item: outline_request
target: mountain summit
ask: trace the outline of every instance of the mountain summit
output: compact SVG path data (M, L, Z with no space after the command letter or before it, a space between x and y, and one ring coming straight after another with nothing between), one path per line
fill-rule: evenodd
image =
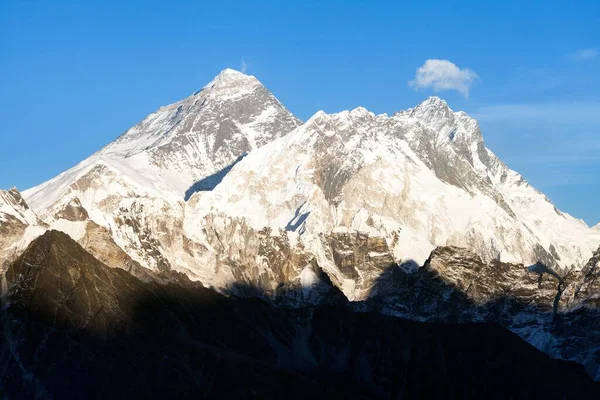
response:
M162 107L128 130L113 142L76 166L47 182L24 192L27 202L41 217L55 228L73 235L77 241L85 236L85 221L61 221L61 212L75 202L84 209L92 222L110 233L110 237L137 262L148 268L169 268L172 254L164 248L174 246L181 250L181 239L184 213L184 200L197 190L205 190L217 184L221 176L243 155L285 134L301 123L255 78L227 68L201 90L176 103ZM186 265L188 256L175 256L178 264Z
M422 265L436 246L465 246L487 261L494 259L530 264L540 260L559 269L582 266L600 242L600 235L581 222L557 210L548 199L507 166L485 146L479 123L463 112L455 112L440 97L430 97L416 107L387 116L376 115L361 107L335 114L319 112L303 125L254 77L226 68L201 90L176 103L160 108L94 155L50 181L23 193L28 203L46 223L81 240L87 231L86 221L63 221L64 209L77 204L97 227L110 233L111 240L141 266L153 269L178 269L210 285L223 286L239 278L238 268L249 263L260 270L261 254L253 254L246 239L233 240L227 230L240 224L255 233L267 228L276 233L282 231L291 248L302 247L301 263L313 257L350 299L360 295L370 284L358 267L351 275L341 273L323 237L341 232L362 232L385 241L387 255L395 264ZM223 257L231 260L242 245L249 256L235 261L236 267L222 269ZM221 249L212 241L225 235L231 241ZM261 281L276 285L275 277ZM251 272L248 280L258 278Z
M501 294L514 293L518 299L504 299L502 304L534 300L511 314L504 324L531 342L539 341L538 319L591 303L596 271L588 261L600 243L600 232L561 211L486 147L478 122L462 111L453 111L444 100L433 96L413 108L390 115L377 115L362 107L333 114L320 111L303 124L255 78L227 68L197 92L176 103L160 108L97 153L47 182L19 194L15 191L0 192L0 232L8 232L0 242L8 257L0 261L5 266L34 239L47 230L63 231L94 257L109 267L124 269L144 281L178 272L204 285L229 294L259 296L282 305L322 304L348 299L359 302L378 297L379 310L428 319L430 314L408 313L409 306L397 299L420 298L412 283L424 276L443 292L455 296L447 285L463 288L466 296L459 312L477 319L495 315L484 303L498 301ZM564 347L570 337L549 332L552 342L540 346L549 351L558 348L571 359L588 362L590 355L584 355L585 343ZM429 301L423 308L446 302L445 297ZM473 315L470 298L483 302ZM598 364L590 361L589 374L597 376ZM528 270L526 266L542 261L546 267ZM553 277L542 277L549 270Z
M161 193L167 192L181 195L197 181L221 170L233 162L241 155L265 144L297 127L300 122L255 78L227 68L201 90L178 102L161 108L127 131L113 142L75 167L63 173L52 181L24 192L32 208L39 210L47 208L61 196L71 183L99 165L103 165L137 183L148 187L149 180L158 185ZM52 185L52 191L43 190Z
M383 250L371 250L372 258L383 257L399 265L422 265L435 247L451 245L470 249L487 262L495 260L531 265L539 260L558 269L581 268L600 240L600 236L579 220L560 212L540 193L504 164L485 146L477 123L463 112L453 112L441 99L431 98L416 108L398 113L391 117L373 114L362 108L335 114L318 113L300 127L250 154L236 165L212 192L197 196L192 226L210 226L213 215L228 216L233 224L240 220L257 231L267 228L299 241L349 299L360 299L367 295L379 273L362 263L347 264L345 255L337 255L332 243L332 237L356 232L372 238L380 238L385 245ZM210 241L205 230L189 231L199 242ZM237 252L237 244L231 240L228 254ZM344 251L357 257L356 249L349 248ZM238 262L244 265L252 262L249 257Z

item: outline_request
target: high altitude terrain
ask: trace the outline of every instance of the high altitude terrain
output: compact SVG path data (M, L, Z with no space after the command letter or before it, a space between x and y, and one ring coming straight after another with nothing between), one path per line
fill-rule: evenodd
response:
M412 109L378 116L362 108L330 115L320 111L303 124L255 78L227 69L199 91L181 101L159 109L92 156L53 179L21 194L15 189L0 193L0 264L5 271L33 240L49 230L63 231L102 265L126 270L142 282L180 285L182 277L225 294L261 297L282 306L302 307L351 301L353 311L371 311L425 321L453 322L493 322L503 325L551 356L583 363L588 374L600 380L600 337L598 323L598 262L599 231L561 211L486 147L478 123L465 113L452 111L445 101L433 96Z
M368 398L534 398L598 398L600 387L585 375L580 365L552 359L509 332L491 324L430 324L404 320L375 313L351 312L343 302L334 307L324 305L296 310L277 308L259 300L227 298L180 277L178 284L144 283L125 271L105 266L64 233L49 230L30 244L26 250L7 270L3 283L9 290L3 294L0 315L0 386L4 398L117 398L138 399L171 397L184 398Z
M549 200L508 167L486 148L477 122L462 112L453 112L441 98L430 98L415 108L389 116L373 114L362 108L331 115L319 112L302 125L256 78L226 69L205 87L182 101L159 109L94 155L50 181L22 193L26 202L48 226L63 231L84 244L91 230L103 233L135 263L154 270L177 270L208 285L223 287L241 280L274 288L281 282L294 281L313 258L350 299L361 299L376 278L366 262L355 266L347 274L334 255L336 242L345 242L344 236L352 232L366 233L374 248L368 252L375 263L379 257L407 267L422 265L435 247L453 245L468 248L486 261L497 260L530 264L539 260L560 269L581 268L600 243L600 233L555 208ZM288 272L281 271L281 252L287 253ZM121 256L115 261L104 259L109 265L120 266Z

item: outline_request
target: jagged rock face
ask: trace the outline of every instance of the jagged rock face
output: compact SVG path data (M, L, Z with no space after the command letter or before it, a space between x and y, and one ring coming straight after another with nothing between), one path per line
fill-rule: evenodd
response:
M516 333L530 343L554 357L575 361L585 366L587 373L596 379L600 379L600 312L594 299L599 293L594 287L597 259L593 258L581 272L557 272L541 264L526 267L521 264L504 263L494 260L485 264L476 254L464 249L453 247L442 247L434 250L424 266L415 273L406 273L399 268L392 268L379 278L367 303L369 308L393 315L427 321L454 322L488 321L500 324Z
M370 300L396 314L427 320L454 320L463 322L488 317L490 312L496 312L499 303L513 303L510 307L518 303L521 310L527 309L533 313L548 314L550 319L553 308L553 302L557 293L559 279L551 273L538 273L520 264L501 263L495 260L485 264L479 256L465 249L454 247L441 247L435 249L423 267L416 272L408 273L397 267L392 267L378 279ZM516 315L509 311L504 317L511 318Z
M316 288L325 283L325 291L330 291L332 282L336 292L340 290L354 294L353 299L359 299L367 295L375 280L381 272L394 263L385 239L356 232L335 232L314 237L319 247L318 253L306 247L298 233L280 229L276 231L268 227L258 230L249 225L245 218L228 216L216 213L210 213L199 218L195 215L189 219L184 228L193 243L199 243L192 252L195 263L185 273L211 287L227 290L231 287L250 286L260 289L260 295L277 298L282 288L286 291L288 300L292 292L296 294L296 304L313 303L328 300L317 294Z
M96 224L92 221L87 221L85 230L85 234L78 242L84 249L102 263L108 266L117 267L125 270L143 281L148 281L153 279L149 270L141 266L136 262L114 242L108 230L101 226Z
M183 279L178 285L142 282L124 270L108 268L94 258L65 234L51 230L34 241L10 267L3 279L2 306L0 310L0 362L3 366L0 383L6 398L164 398L176 394L181 398L322 398L381 398L446 397L450 392L458 397L507 398L517 396L596 398L600 390L576 365L551 359L498 326L470 324L460 326L418 323L372 313L355 313L344 307L321 306L299 310L275 308L259 300L227 298Z
M337 286L349 291L349 284L357 300L367 298L376 282L383 272L396 265L386 241L383 237L371 237L367 234L356 232L334 232L327 237L329 246L327 253L335 264L338 274L332 274L337 280Z
M191 236L193 243L202 243L192 252L197 265L206 267L189 269L186 273L210 286L239 295L256 295L272 299L278 303L284 302L290 305L328 303L343 296L339 289L352 284L352 290L360 295L368 293L379 273L394 263L385 240L358 233L334 233L318 237L323 251L317 255L305 248L296 234L280 230L274 233L269 227L257 230L249 226L244 218L233 218L216 214L208 214L197 224L203 228L198 236ZM365 265L374 272L358 276L360 268ZM247 287L252 287L253 293L244 292ZM323 265L335 267L324 270Z
M43 232L43 228L37 226L42 224L35 213L30 209L16 188L13 188L7 191L0 190L0 272L4 270L10 261L17 257L32 239Z
M573 300L575 304L581 304L596 308L600 308L600 247L588 262L578 274L575 274L577 278L573 286Z
M553 302L558 290L559 277L550 269L538 272L521 264L504 263L494 260L487 264L483 263L480 258L468 250L452 247L442 247L434 250L424 267L429 269L446 282L463 293L476 304L483 304L505 298L515 299L522 303L535 307L544 313L552 310Z
M19 256L31 241L43 234L48 229L57 229L68 232L71 238L75 239L89 252L103 263L126 270L143 280L151 279L148 269L142 267L136 262L115 243L107 229L89 220L87 212L82 206L78 198L75 198L56 214L56 218L49 226L40 220L23 199L16 188L9 191L0 191L0 202L2 211L0 211L0 272L4 271L10 262Z
M67 204L55 215L55 219L62 219L73 222L81 221L85 221L90 217L85 209L81 204L80 200L76 197L75 197Z

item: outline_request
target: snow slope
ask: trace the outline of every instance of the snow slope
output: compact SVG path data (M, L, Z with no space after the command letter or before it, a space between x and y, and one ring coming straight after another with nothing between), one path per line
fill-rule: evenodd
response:
M493 259L530 264L540 260L559 268L581 268L600 242L600 235L582 222L556 210L549 200L507 167L485 147L477 122L461 112L455 113L439 98L431 98L414 109L388 116L374 114L362 108L329 115L320 111L302 126L252 153L236 165L212 192L194 195L195 211L186 222L189 235L202 242L205 232L193 228L203 226L205 215L223 215L233 219L242 219L257 232L267 226L273 232L283 231L289 237L296 237L350 298L359 298L366 293L373 277L364 265L353 265L351 272L342 269L323 238L333 233L362 232L371 237L384 237L395 262L409 266L423 263L435 247L453 245L471 249L487 262Z
M107 168L121 177L124 182L142 188L144 194L160 197L174 196L181 199L194 183L227 167L241 155L267 143L274 138L284 134L299 125L299 121L255 78L227 68L201 90L181 101L161 108L147 117L104 148L76 166L45 183L23 192L30 206L36 210L45 210L50 207L69 190L68 186L99 166Z
M453 112L444 101L434 96L414 108L391 115L376 115L362 108L330 115L319 112L303 125L255 78L227 69L197 93L179 102L159 109L100 151L48 182L24 192L27 201L46 223L81 240L90 236L89 227L99 228L138 265L155 270L177 269L206 284L221 288L244 282L273 292L282 281L304 286L307 282L306 267L310 262L323 270L350 299L365 297L382 270L396 262L409 271L424 262L435 247L451 245L469 248L487 262L493 259L530 264L540 260L557 268L580 268L600 242L600 233L589 228L585 223L557 210L550 201L486 148L477 122L463 112ZM75 210L86 218L64 218Z
M71 223L57 221L62 210L74 201L78 202L94 223L110 231L112 239L138 263L152 269L168 269L173 264L187 265L190 256L178 254L184 245L180 227L184 216L184 200L197 190L206 190L217 184L221 175L243 155L288 132L299 125L299 121L255 78L227 68L200 91L177 103L161 108L127 131L119 138L87 159L51 180L24 192L25 199L44 221L56 228L79 237L85 233Z
M16 190L0 191L0 267L48 228L66 232L103 263L133 271L176 270L222 291L269 296L285 304L318 303L342 292L350 300L364 300L384 289L397 266L412 272L428 260L431 267L437 246L460 246L475 254L456 248L436 268L468 290L479 279L500 294L506 285L518 292L526 270L522 265L497 263L501 261L529 265L541 260L560 275L572 268L584 283L581 292L594 301L595 261L582 269L600 243L600 231L558 210L548 199L486 148L478 123L463 112L453 112L443 100L433 96L416 107L390 116L376 115L363 108L331 114L320 111L302 125L256 78L226 69L200 91L179 102L157 110L106 147L54 179L24 192L25 201ZM527 294L538 298L544 290L541 277L527 277ZM514 316L513 331L524 328L519 314ZM401 281L411 297L415 288ZM421 306L440 312L433 302ZM482 275L483 267L495 274ZM388 308L395 298L385 298Z

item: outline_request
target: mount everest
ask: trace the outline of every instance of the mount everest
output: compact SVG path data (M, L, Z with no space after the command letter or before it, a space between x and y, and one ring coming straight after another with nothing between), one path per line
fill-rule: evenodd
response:
M55 178L20 194L16 189L0 193L0 264L6 269L33 240L49 230L63 231L104 265L127 270L146 282L161 274L177 272L224 293L243 295L249 286L265 297L289 305L327 303L333 292L357 303L374 298L379 312L426 320L436 316L405 306L414 296L412 282L431 269L465 293L469 300L460 303L461 316L448 315L450 321L493 319L499 315L481 305L508 294L537 308L517 308L503 324L550 355L585 363L589 374L600 380L600 367L584 346L568 347L568 336L546 330L539 315L554 314L551 303L556 299L560 313L595 306L597 263L589 264L600 244L600 231L557 209L548 199L486 148L478 122L463 112L455 112L442 100L433 96L414 108L390 115L376 115L363 108L331 114L320 111L303 124L255 78L227 68L201 90L179 102L159 109L101 150ZM553 274L525 268L541 260ZM425 299L425 308L439 310L442 299ZM452 297L456 291L433 285L434 290Z
M539 260L560 269L581 268L600 243L600 234L576 219L556 209L548 199L507 166L485 147L478 123L463 112L453 112L443 100L432 97L416 107L390 116L373 114L362 108L329 115L320 111L302 125L256 78L226 69L200 91L179 102L159 109L94 155L48 182L23 192L25 201L49 227L63 231L81 243L90 227L103 232L135 263L153 270L178 270L209 286L224 287L241 278L273 288L282 280L296 280L313 257L349 299L360 299L372 283L360 264L345 273L335 261L329 238L355 231L384 242L386 249L373 257L388 257L404 267L422 265L435 247L451 245L468 248L486 261L494 260L532 264ZM266 254L282 245L293 255L289 272L282 276ZM104 256L108 265L119 266L122 256L113 261ZM248 235L262 238L254 245L248 243ZM77 216L66 216L69 210L80 210ZM226 244L216 236L229 238Z

